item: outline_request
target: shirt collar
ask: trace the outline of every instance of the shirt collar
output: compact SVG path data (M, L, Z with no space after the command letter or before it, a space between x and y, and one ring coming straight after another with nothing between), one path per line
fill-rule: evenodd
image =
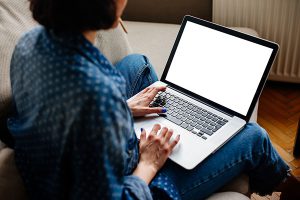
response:
M64 47L70 48L75 50L92 62L97 65L106 65L110 67L112 66L112 65L98 49L88 40L84 37L82 33L78 32L55 32L52 30L48 30L49 35L50 34L51 38L60 43L63 43ZM107 61L103 63L100 58L104 59Z

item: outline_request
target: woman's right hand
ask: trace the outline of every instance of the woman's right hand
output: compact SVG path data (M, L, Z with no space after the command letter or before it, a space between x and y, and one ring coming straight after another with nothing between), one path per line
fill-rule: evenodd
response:
M140 160L138 165L136 169L133 174L143 179L146 183L150 183L150 182L157 172L164 164L174 148L179 141L180 137L179 134L173 141L169 141L173 134L173 130L165 127L161 129L161 126L156 123L147 138L145 129L143 129L140 136L140 145L139 143L140 151ZM160 133L158 134L159 129Z

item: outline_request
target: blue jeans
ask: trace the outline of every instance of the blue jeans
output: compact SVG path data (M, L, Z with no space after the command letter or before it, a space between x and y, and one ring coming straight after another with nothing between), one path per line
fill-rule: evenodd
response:
M288 174L289 168L285 162L280 157L273 147L266 131L255 123L250 123L233 138L214 154L210 156L192 170L186 170L169 159L159 173L163 173L171 179L172 179L179 191L182 199L202 199L207 197L211 194L219 189L234 178L243 173L249 175L249 182L251 191L263 195L270 194L280 182L284 180ZM127 94L129 98L154 82L158 80L157 76L152 66L145 56L137 55L129 55L119 62L116 66L124 76L127 82Z

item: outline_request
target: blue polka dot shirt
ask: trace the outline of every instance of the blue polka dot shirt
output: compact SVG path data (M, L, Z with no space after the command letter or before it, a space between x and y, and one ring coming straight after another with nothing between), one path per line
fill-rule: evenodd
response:
M11 64L11 79L14 107L14 114L8 121L8 127L15 140L15 153L16 163L23 179L30 199L70 199L74 200L97 199L143 199L162 198L179 199L179 195L172 181L159 172L149 187L141 178L131 175L137 165L139 157L138 141L134 133L132 116L126 102L125 80L106 58L89 42L80 34L55 33L42 27L38 27L23 36L16 47L13 56Z

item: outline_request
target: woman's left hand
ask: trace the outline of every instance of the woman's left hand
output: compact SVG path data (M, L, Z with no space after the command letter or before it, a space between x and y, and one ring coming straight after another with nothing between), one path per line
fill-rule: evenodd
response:
M161 91L165 91L167 87L163 86L159 86L161 87L154 87L146 88L137 95L132 99L129 101L127 101L129 107L134 117L143 116L147 115L145 114L158 113L164 113L167 111L166 108L158 107L149 107L150 104L153 100L156 95Z

